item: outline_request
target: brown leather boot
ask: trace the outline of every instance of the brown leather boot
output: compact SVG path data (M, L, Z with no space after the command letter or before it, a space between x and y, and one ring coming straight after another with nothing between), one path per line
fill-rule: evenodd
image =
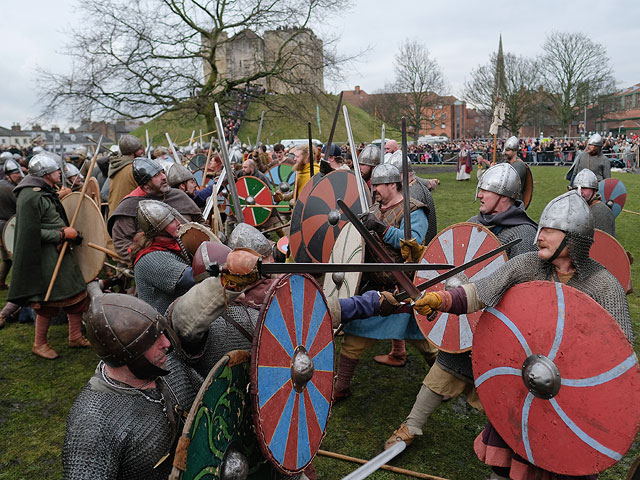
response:
M398 340L392 339L392 349L390 353L386 355L381 355L374 357L374 361L378 363L390 366L399 367L405 366L406 362L406 355L405 342L402 340Z
M83 336L73 340L69 339L68 342L68 346L72 348L82 348L91 347L91 345L88 339Z
M32 351L35 355L39 356L44 359L53 360L59 357L59 356L48 343L41 345L33 345Z
M406 443L407 447L411 445L416 436L409 433L409 429L405 422L403 422L398 429L394 431L390 438L385 442L384 446L384 450L388 449L398 442L403 441Z

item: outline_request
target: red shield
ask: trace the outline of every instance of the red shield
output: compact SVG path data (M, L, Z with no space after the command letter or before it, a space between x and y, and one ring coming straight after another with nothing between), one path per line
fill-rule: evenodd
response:
M613 237L605 232L595 228L594 233L594 240L589 253L590 257L601 264L612 274L616 277L627 294L633 291L631 275L631 267L627 253L620 243Z
M420 263L434 264L435 263L460 265L501 246L500 240L484 226L478 224L465 222L452 225L439 233L429 244ZM477 312L460 316L440 311L432 322L424 316L416 313L416 320L421 331L429 341L442 350L453 353L465 352L471 349L474 329L481 313ZM442 290L485 277L507 262L507 255L503 252L499 255L470 267L459 276L453 277L451 281L440 283L431 287L426 291L433 291ZM417 285L433 278L448 270L417 271L413 281Z
M252 347L251 392L254 409L254 422L259 442L264 454L283 473L294 474L302 471L314 458L324 435L329 415L333 388L333 368L334 354L332 325L325 298L318 284L309 275L294 275L288 274L277 280L267 293L266 302L261 310ZM310 360L312 368L300 369L300 365L309 365Z
M608 204L611 202L611 207L613 212L616 217L620 214L626 202L626 188L621 180L613 178L609 178L599 182L598 192L605 203Z
M613 465L625 455L640 428L640 371L636 355L621 329L607 311L590 297L574 288L557 283L538 281L517 285L509 289L495 308L490 307L485 310L475 331L472 361L476 387L486 414L498 432L513 450L533 464L551 472L568 475L585 475L597 473Z
M289 239L290 256L298 263L308 263L312 261L307 252L303 243L302 230L302 217L305 204L310 195L313 188L324 176L317 174L310 179L299 193L292 212Z
M245 222L250 225L256 227L265 223L271 215L271 208L263 208L253 207L250 205L264 205L268 206L273 205L273 200L270 190L265 183L256 177L250 176L243 176L236 181L236 187L240 201ZM246 201L252 196L253 201ZM230 198L232 208L235 208Z

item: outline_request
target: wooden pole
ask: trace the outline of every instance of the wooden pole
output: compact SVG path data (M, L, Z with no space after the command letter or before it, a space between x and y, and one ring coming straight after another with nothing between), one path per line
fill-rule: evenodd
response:
M497 134L494 134L493 154L492 166L496 164L496 159L497 141Z
M80 199L70 222L69 227L74 228L75 223L79 214L85 195L88 185L88 181L91 177L96 164L99 148L96 148L96 151L93 156L87 174L86 179L82 187ZM62 247L49 284L44 300L46 303L49 299L55 282L59 273L62 261L66 253L69 242L65 240L62 245ZM100 146L102 140L102 136L97 145Z
M267 229L261 231L261 233L270 233L277 230L291 226L290 225L290 223L285 223L287 224L280 225Z
M175 145L181 145L189 143L190 139L188 139L186 140L181 142L177 142L173 144ZM214 130L207 132L206 132L201 135L208 135L216 132L215 128Z
M209 165L212 153L213 143L213 137L211 137L209 151L208 149L207 160L205 166L204 173L203 171L203 176L201 188L204 188L206 181L208 170Z
M124 259L123 259L114 251L96 244L88 241L87 246L89 247L100 251L110 256L116 260L123 262L124 262Z
M640 215L640 213L626 209L622 209L623 212L631 213L636 215Z
M414 477L417 478L431 480L448 480L443 478L423 473L387 465L382 465L379 469L387 470L392 472ZM360 464L367 464L366 460L356 458L320 449L318 450L318 454L328 457Z

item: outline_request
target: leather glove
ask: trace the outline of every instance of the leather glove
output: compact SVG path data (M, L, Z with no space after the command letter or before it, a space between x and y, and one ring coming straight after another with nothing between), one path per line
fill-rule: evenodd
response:
M438 310L442 303L442 299L440 295L436 292L426 292L422 297L415 301L413 308L420 314L428 317L434 310Z
M73 244L78 246L82 242L83 238L81 234L74 228L70 227L65 227L60 230L61 239L61 243L67 240Z
M70 188L66 187L62 187L57 193L60 200L61 200L67 196L68 195L72 193L72 191Z
M284 198L282 192L281 193L278 189L273 195L273 199L276 204L281 202Z
M373 213L368 212L361 215L360 219L366 228L377 233L382 237L388 227L386 224L377 219Z
M413 238L409 240L400 239L400 243L401 247L400 250L403 258L405 262L416 263L420 262L423 256L426 249L426 246L417 243L417 241Z
M221 281L226 289L234 291L240 291L249 285L256 282L260 277L256 266L257 262L261 257L258 253L251 249L245 248L237 248L228 254L225 265L227 271L221 275Z
M380 300L379 314L382 316L387 316L392 314L396 312L401 305L401 303L397 301L391 292L385 291L381 291L379 302Z

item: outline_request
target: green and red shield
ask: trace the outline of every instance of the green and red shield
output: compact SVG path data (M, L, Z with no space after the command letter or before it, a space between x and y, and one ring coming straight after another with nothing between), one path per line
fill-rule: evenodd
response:
M236 182L236 187L241 205L245 223L255 227L262 225L267 221L271 214L272 208L263 208L247 206L248 205L264 205L269 206L273 205L273 200L271 191L266 184L256 177L250 176L242 176ZM229 197L231 208L235 210L232 198Z

